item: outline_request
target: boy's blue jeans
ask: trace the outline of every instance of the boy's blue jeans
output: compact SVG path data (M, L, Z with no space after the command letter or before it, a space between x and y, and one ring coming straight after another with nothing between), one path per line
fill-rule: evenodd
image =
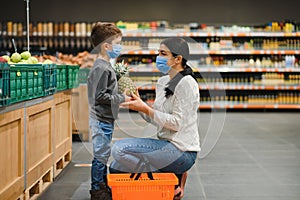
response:
M91 189L94 190L99 190L100 188L100 182L107 182L107 164L111 151L111 144L112 136L114 128L114 123L108 123L100 121L90 118L89 121L90 130L92 138L93 150L93 158L91 172Z

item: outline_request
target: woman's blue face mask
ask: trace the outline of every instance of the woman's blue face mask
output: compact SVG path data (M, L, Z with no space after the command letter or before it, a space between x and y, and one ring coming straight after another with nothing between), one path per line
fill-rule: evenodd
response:
M168 60L169 59L162 56L157 56L156 59L156 66L159 71L165 74L166 74L170 71L171 67L172 66L167 65Z
M107 50L107 53L109 57L113 59L118 57L120 54L122 49L122 45L120 44L113 44L112 46L112 50Z

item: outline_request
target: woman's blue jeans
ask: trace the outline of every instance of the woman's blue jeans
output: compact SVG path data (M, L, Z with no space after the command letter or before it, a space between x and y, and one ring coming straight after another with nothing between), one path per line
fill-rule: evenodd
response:
M180 150L174 145L170 142L163 140L154 139L150 138L129 138L116 141L112 148L112 155L115 160L111 162L110 169L110 173L115 173L126 172L130 173L145 172L171 172L177 174L181 174L187 171L192 167L195 162L197 156L197 152L185 152ZM141 169L140 166L137 166L141 160L145 162L150 167L147 169Z
M94 159L93 157L91 172L91 189L94 190L99 190L100 188L100 182L106 182L107 180L107 164L111 151L111 144L112 136L114 128L114 124L113 123L109 123L103 122L90 118L89 121L91 136L92 134L93 153Z

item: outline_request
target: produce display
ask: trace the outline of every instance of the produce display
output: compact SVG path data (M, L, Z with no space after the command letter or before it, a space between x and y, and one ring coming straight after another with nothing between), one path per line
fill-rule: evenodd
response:
M76 65L80 65L81 68L90 68L92 67L97 56L96 54L92 54L87 51L82 51L84 52L79 52L77 55L69 54L58 53L57 56L47 55L39 56L38 59L41 63L42 62L46 60L50 60L55 63L58 64Z
M11 56L5 55L2 56L2 58L6 60L8 63L9 64L43 64L50 64L54 63L50 60L49 59L39 60L37 56L32 56L30 52L28 51L23 51L22 53L14 52Z
M7 63L7 59L6 59L2 57L0 57L0 63Z
M16 52L12 54L10 55L12 56L6 55L0 56L9 64L50 64L54 63L57 64L76 65L80 65L81 68L90 68L92 67L97 56L96 54L92 54L86 51L82 52L80 52L76 55L59 53L57 57L52 55L32 56L30 52L29 51L25 51L21 53Z

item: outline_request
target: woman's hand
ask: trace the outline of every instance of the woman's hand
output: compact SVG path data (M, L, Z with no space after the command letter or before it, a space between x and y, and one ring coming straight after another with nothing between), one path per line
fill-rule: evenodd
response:
M138 89L136 89L136 93L135 93L138 98L140 98L139 91L138 93Z
M146 104L146 103L142 101L138 93L138 91L136 94L132 93L131 96L131 101L122 103L120 105L121 107L126 108L137 111L142 112L148 115L153 116L153 109Z
M141 100L139 96L138 96L133 93L131 95L131 100L127 102L121 103L120 106L126 108L137 111L141 111L144 110L147 105Z

